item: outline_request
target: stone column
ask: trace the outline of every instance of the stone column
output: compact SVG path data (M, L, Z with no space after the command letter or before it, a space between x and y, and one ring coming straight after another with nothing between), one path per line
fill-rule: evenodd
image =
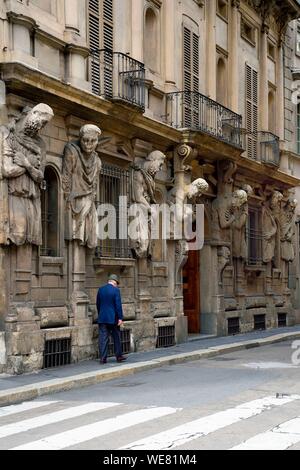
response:
M65 0L65 24L66 30L69 30L74 31L78 33L79 32L79 28L78 7L78 0Z
M144 4L143 0L132 0L132 57L137 60L141 61L142 63L144 59L143 54L143 43L142 39L143 35L143 25L144 21L143 8Z
M277 56L276 79L277 90L276 109L276 132L280 139L280 140L284 140L284 73L283 52L283 48L281 43L278 48Z
M0 287L1 285L0 294L0 330L4 330L5 319L5 315L7 310L7 295L6 284L7 272L5 268L5 248L0 245ZM6 124L8 120L7 118L6 99L6 92L5 83L0 80L0 126ZM1 163L2 149L0 140L0 230L3 223L5 223L1 216L4 215L3 204L5 203L6 193L3 186L3 182L1 173L1 169L2 165Z
M216 0L209 0L206 4L206 16L207 36L206 59L206 92L209 97L214 100L216 99Z
M266 24L262 25L260 40L260 67L259 90L259 101L260 105L259 116L259 126L260 130L264 131L268 131L268 86L267 51L267 38L268 28Z
M175 54L170 54L169 51L175 43L175 17L176 19L174 0L165 0L165 32L164 30L165 38L165 65L166 87L166 92L170 92L174 91L176 82L175 73Z
M229 20L229 87L229 106L234 112L239 113L239 66L238 57L239 31L240 19L239 10L240 0L232 0L231 4L231 8Z
M79 33L82 28L81 20L79 16L79 9L78 0L65 0L65 27L64 38L67 44L66 51L66 80L71 82L75 86L89 90L91 85L87 80L86 63L89 52L87 47L85 38Z

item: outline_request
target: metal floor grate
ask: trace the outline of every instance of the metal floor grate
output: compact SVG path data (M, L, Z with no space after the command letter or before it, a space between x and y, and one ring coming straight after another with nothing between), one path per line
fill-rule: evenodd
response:
M264 314L260 314L262 315L254 315L254 330L265 330L266 328L266 324L265 319L266 315Z
M175 325L171 325L169 326L159 326L158 329L158 334L156 346L157 348L168 347L175 345Z
M63 338L59 339L45 340L45 345L43 361L43 367L44 369L66 365L71 363L71 338Z
M287 314L285 313L278 313L278 327L286 327L287 325Z
M126 354L130 353L130 346L131 340L130 342L131 336L131 330L129 329L121 329L120 332L120 337L122 350L122 354ZM110 357L115 355L113 339L112 338L110 334L109 339L108 352L108 356Z
M228 335L232 335L240 333L240 318L238 317L234 317L232 318L228 318Z

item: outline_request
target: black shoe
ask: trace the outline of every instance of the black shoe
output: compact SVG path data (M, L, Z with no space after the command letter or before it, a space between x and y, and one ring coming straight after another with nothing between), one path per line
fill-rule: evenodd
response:
M107 359L105 358L100 360L100 364L106 364L107 363Z
M118 356L117 358L116 356L116 361L119 362L127 361L126 360L127 358L123 356Z

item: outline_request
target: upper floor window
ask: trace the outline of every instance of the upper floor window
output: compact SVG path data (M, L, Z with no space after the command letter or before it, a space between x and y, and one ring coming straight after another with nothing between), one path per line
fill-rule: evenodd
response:
M221 57L218 59L217 66L217 73L216 82L217 86L216 93L217 102L218 102L224 106L227 106L227 70L225 58Z
M113 54L109 51L113 51L113 36L114 32L113 13L113 0L88 0L89 13L88 18L88 32L89 44L92 56L91 67L91 76L92 90L95 94L108 96L112 95L113 71ZM105 48L108 51L101 53L98 51Z
M58 198L59 190L58 177L56 171L50 166L45 168L44 181L45 187L41 195L42 231L42 245L40 251L41 256L48 256L55 257L59 256L59 203Z
M241 36L249 42L254 46L256 45L256 31L255 27L251 24L244 18L242 18L241 21Z
M183 87L184 91L192 91L199 92L199 36L188 28L189 27L184 26L183 31Z
M270 90L268 94L268 130L274 134L276 134L276 118L275 99L275 92L274 90Z
M228 0L217 0L217 11L218 15L222 17L223 19L227 20L228 18Z
M258 120L258 72L248 64L245 64L245 96L246 100L245 107L245 120L247 135L247 154L249 158L257 159L257 142Z
M105 48L113 50L113 32L114 27L113 18L113 0L88 0L88 27L89 45L91 50L96 50Z
M148 8L145 15L144 38L144 63L151 71L155 72L159 72L159 46L160 42L159 33L159 20L156 13L154 12L152 8Z
M272 42L268 41L268 57L273 60L275 61L276 59L276 53L275 46Z

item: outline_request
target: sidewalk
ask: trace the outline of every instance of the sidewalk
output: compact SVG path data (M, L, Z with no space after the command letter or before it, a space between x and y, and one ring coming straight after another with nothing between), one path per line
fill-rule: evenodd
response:
M58 368L43 370L33 373L16 376L12 376L5 374L0 374L0 406L32 399L40 396L95 384L100 382L122 377L162 366L182 363L232 352L271 344L282 341L300 339L300 324L293 327L278 328L265 331L260 331L224 337L211 337L202 339L201 335L197 338L191 338L192 340L169 348L159 349L148 352L132 353L128 355L127 361L121 364L115 362L115 358L109 358L107 365L100 365L98 360L91 360Z

